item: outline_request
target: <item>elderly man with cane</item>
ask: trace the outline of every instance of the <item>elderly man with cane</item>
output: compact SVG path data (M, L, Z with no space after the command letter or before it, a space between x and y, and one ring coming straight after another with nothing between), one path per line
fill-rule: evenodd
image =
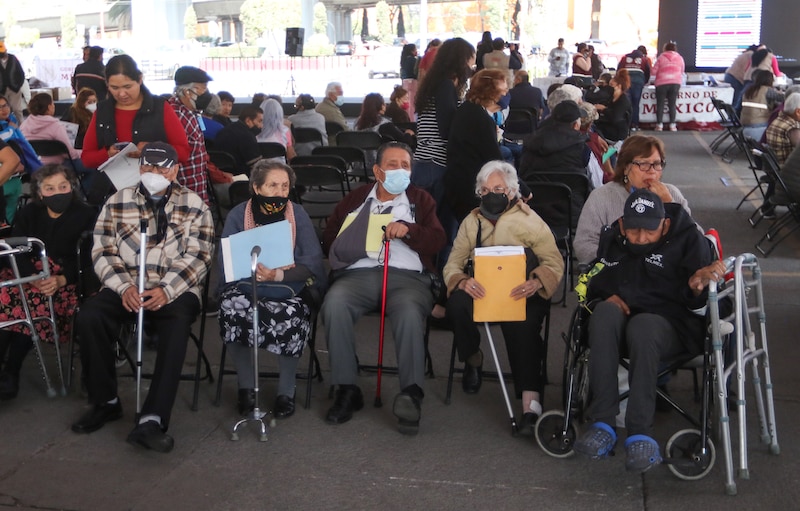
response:
M122 189L110 197L103 207L95 226L92 253L94 269L103 286L100 292L85 302L77 318L77 331L80 337L82 367L91 407L71 426L75 433L90 433L99 429L106 423L122 417L122 407L118 396L113 349L123 321L132 321L142 308L147 319L153 322L159 340L153 379L142 409L137 411L136 424L127 439L128 443L161 452L172 451L174 440L166 433L179 382L191 325L200 310L201 287L212 257L214 230L211 213L200 197L176 181L180 165L175 149L166 143L151 142L141 151L140 165L141 182L135 186ZM141 291L138 285L139 255L144 247L147 271ZM146 234L146 247L139 246L143 230Z
M377 182L354 190L339 203L327 223L323 236L323 249L328 253L333 275L333 282L326 296L321 311L325 326L330 358L332 383L338 386L335 402L325 417L328 423L339 424L349 421L355 412L363 407L363 397L357 382L354 323L365 313L381 309L383 289L386 293L385 311L391 321L398 365L401 391L393 402L393 412L398 419L398 430L405 435L418 433L422 399L425 361L424 336L426 319L433 306L430 272L435 271L434 257L445 243L445 233L436 216L436 203L427 192L410 184L411 148L402 143L392 142L379 147L373 169ZM381 249L380 236L390 240L391 256L387 277L384 281L385 252ZM376 226L381 217L388 222L384 233Z

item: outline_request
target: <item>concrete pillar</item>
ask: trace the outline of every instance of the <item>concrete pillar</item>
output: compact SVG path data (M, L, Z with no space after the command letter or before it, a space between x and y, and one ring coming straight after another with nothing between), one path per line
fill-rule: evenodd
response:
M353 40L351 18L352 10L348 9L339 10L338 8L332 8L328 7L327 13L329 24L329 38L332 43L341 40Z
M314 19L313 12L314 5L317 3L317 0L301 0L301 26L304 30L304 39L303 43L305 44L309 37L314 34L313 19Z
M153 34L158 34L158 39L179 40L184 39L184 28L183 21L186 9L191 5L191 0L175 0L168 2L161 0L131 0L132 16L132 26L134 38L142 42L153 39Z

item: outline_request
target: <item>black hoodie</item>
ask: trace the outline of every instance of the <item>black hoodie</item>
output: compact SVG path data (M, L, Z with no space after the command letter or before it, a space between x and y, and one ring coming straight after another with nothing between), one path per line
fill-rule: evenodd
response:
M712 264L713 258L709 242L698 229L694 221L678 203L664 204L666 216L671 222L667 233L650 253L636 256L629 250L626 239L620 231L619 219L601 234L597 262L603 263L604 267L589 283L589 299L597 298L604 299L616 294L629 306L632 315L644 312L659 314L669 320L679 333L688 351L695 354L702 352L705 326L704 316L692 312L703 307L707 300L707 290L695 297L688 285L689 278L699 269Z

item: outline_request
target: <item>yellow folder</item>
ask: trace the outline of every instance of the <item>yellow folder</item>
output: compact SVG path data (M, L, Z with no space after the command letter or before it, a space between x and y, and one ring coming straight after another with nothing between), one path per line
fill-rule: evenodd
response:
M370 214L366 239L366 252L379 252L383 241L383 232L382 228L393 221L393 216L390 212L385 214ZM337 236L343 231L351 225L358 213L353 212L346 216Z
M477 322L491 322L522 321L526 319L526 299L515 300L510 297L511 290L526 281L526 258L523 247L496 246L475 248L474 263L474 278L486 289L486 297L474 301L473 320Z

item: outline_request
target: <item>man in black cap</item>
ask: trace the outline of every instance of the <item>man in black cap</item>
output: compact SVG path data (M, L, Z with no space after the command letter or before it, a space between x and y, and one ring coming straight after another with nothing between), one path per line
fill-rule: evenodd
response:
M190 147L190 154L189 161L181 166L178 178L180 183L196 193L207 203L209 202L207 171L207 167L209 160L205 145L205 140L203 134L201 113L209 103L212 97L206 84L213 79L204 70L191 66L183 66L176 71L174 77L176 86L173 95L166 101L172 106L185 130Z
M128 443L161 452L170 452L174 443L172 437L166 433L179 382L191 326L200 310L201 287L210 264L214 235L213 221L209 209L197 195L177 182L180 164L175 149L166 143L152 142L143 148L139 161L141 181L138 185L120 190L110 197L103 206L94 229L92 256L95 271L102 284L100 292L85 301L76 320L76 328L80 337L82 366L91 407L71 426L75 433L90 433L99 429L106 423L123 417L117 390L114 350L122 322L134 320L140 307L144 308L146 317L154 326L159 339L153 379L135 426L127 439ZM146 276L144 293L139 293L138 285L140 240L140 222L147 220Z
M535 172L574 172L587 174L587 167L590 153L586 143L589 137L580 131L581 112L575 101L565 100L556 105L550 115L543 121L535 132L524 140L519 172L521 180L533 180Z
M657 375L660 363L672 361L684 354L700 354L703 349L707 295L706 287L711 279L719 280L726 268L720 260L714 261L710 244L680 204L663 204L658 195L646 189L636 189L626 200L623 216L602 233L594 268L599 271L589 282L588 301L597 301L589 321L588 331L591 354L589 365L589 387L592 398L588 413L594 422L575 444L575 450L594 459L606 457L616 444L615 416L620 412L617 373L620 356L630 358L629 379L630 391L625 418L626 440L626 469L641 473L661 462L658 445L652 436L656 397Z

